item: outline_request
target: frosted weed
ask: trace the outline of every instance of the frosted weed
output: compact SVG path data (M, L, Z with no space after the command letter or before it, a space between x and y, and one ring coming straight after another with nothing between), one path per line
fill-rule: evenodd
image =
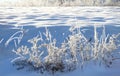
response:
M112 35L106 34L105 26L102 27L102 33L99 37L98 35L97 28L98 27L94 26L94 32L93 41L92 41L85 36L84 33L81 32L81 27L79 27L71 26L69 29L71 34L62 42L60 47L57 46L57 40L54 38L53 38L51 33L46 26L45 30L46 28L46 32L42 33L40 33L35 37L27 41L33 46L29 47L26 45L20 47L12 51L18 56L18 57L12 60L12 63L15 65L19 66L18 69L19 70L25 68L26 66L30 69L34 71L39 71L37 72L43 73L47 72L53 74L54 74L57 72L68 72L74 70L78 67L79 65L82 69L86 63L87 64L92 61L95 62L97 62L99 64L103 64L108 67L112 64L113 60L118 59L120 58L115 55L120 53L117 51L115 51L119 48L120 44L118 38L120 36L120 32L119 34L114 34ZM7 41L11 41L11 39ZM13 34L12 38L14 36ZM44 35L44 39L43 37ZM23 38L23 35L22 36ZM21 39L21 36L20 37Z

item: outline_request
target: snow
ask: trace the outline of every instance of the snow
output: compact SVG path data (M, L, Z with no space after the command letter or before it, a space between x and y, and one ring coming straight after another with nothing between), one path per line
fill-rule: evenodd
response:
M12 26L10 25L17 26L34 26L38 27L47 26L59 26L63 25L68 26L79 24L86 25L94 24L96 23L97 25L112 24L119 25L120 21L120 7L89 7L91 8L87 7L65 7L67 8L61 7L43 7L39 8L35 7L31 8L30 7L24 8L26 7L20 8L6 8L2 7L4 8L0 8L1 9L0 12L1 17L0 18L0 24L3 25L8 25Z
M3 41L0 47L0 68L1 66L0 71L0 75L5 76L27 76L25 75L30 76L40 76L38 75L42 76L46 76L44 75L40 75L40 73L37 73L33 71L34 72L23 70L19 70L21 71L16 70L16 67L12 65L11 60L12 60L16 57L15 53L12 52L11 49L12 51L11 47L13 47L13 43L10 43L8 47L5 47L4 43L6 42L4 41ZM119 71L120 65L119 67L120 62L119 60L112 63L114 64L109 68L105 68L105 66L100 66L96 64L91 63L91 64L85 66L85 68L83 70L79 68L78 69L74 71L69 73L70 72L66 73L58 74L60 76L74 76L72 75L87 76L91 75L96 76L96 75L98 76L102 76L100 75L105 76L112 76L116 75L116 76L120 74L120 69ZM52 27L48 27L49 30L50 28L53 37L56 38L57 38L58 43L62 42L64 38L64 36L62 36L63 31L65 33L65 37L69 35L67 35L68 33L68 28L70 27L65 26L61 27L63 26L54 26ZM25 36L23 38L21 44L26 45L27 43L26 39L27 40L30 39L35 36L40 32L38 31L44 32L44 28L41 27L37 28L35 27L25 26L24 29L29 29L29 33L28 31ZM0 35L0 38L5 38L5 40L10 37L10 33L11 35L14 34L16 31L16 29L11 29L13 30L9 29L13 27L9 27L9 28L6 26L0 26L0 33L3 35ZM110 26L106 26L107 32L110 34L115 34L120 32L120 27ZM91 26L87 26L89 27L84 27L89 30L85 32L85 34L88 38L92 36L90 35L93 35L93 28L92 30ZM55 29L57 33L54 33ZM8 37L5 35L9 35ZM83 27L82 29L84 29ZM49 76L48 74L47 76Z
M40 31L42 33L46 32L44 27L48 26L48 30L49 29L54 39L55 37L58 42L57 43L58 46L69 34L69 27L75 25L82 26L83 33L85 34L87 38L93 37L94 32L92 24L93 25L99 26L99 30L97 31L101 31L101 25L105 25L106 29L106 33L111 35L114 34L120 33L120 12L120 7L65 7L44 7L38 8L34 7L24 8L26 7L20 8L19 7L9 8L1 7L0 10L0 76L44 76L39 73L26 71L24 70L19 71L15 69L17 67L12 66L11 60L12 60L16 57L15 53L12 52L12 47L16 46L13 44L15 43L10 41L8 46L5 46L6 41L9 40L10 37L16 33L16 32L21 30L22 29L18 29L23 26L24 29L27 30L21 41L19 40L20 41L20 45L24 45L28 44L28 46L32 46L26 41L38 35ZM73 72L60 74L60 76L74 76L72 75L78 76L76 75L83 76L116 76L120 75L120 65L119 67L120 62L119 60L114 62L113 63L112 67L108 68L107 68L103 65L101 66L93 64L93 63L86 65L84 69L78 69L74 71Z

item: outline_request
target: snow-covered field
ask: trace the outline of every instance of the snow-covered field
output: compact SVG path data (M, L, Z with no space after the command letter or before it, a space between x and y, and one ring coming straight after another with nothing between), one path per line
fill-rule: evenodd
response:
M0 10L0 24L2 25L19 26L34 26L38 27L45 26L59 26L64 25L68 26L75 25L77 22L77 24L88 25L96 23L101 25L108 24L112 24L119 25L120 23L120 7L64 7L66 8L62 7L42 7L40 8L32 7L33 8L27 7L28 8L24 7L22 8L18 7L14 8L16 7L12 8L7 8L1 7Z
M63 42L66 37L70 34L69 29L70 26L75 26L79 27L81 26L82 33L84 33L87 38L93 38L94 32L93 25L98 26L98 34L101 34L102 29L101 25L105 25L106 29L106 33L111 35L120 33L120 7L49 7L44 7L38 8L34 7L30 8L30 7L25 8L27 7L18 8L20 7L14 8L9 8L1 7L0 10L0 76L42 76L40 73L32 72L27 71L23 70L18 71L12 64L11 61L12 60L16 57L15 53L12 52L12 50L15 46L14 41L12 41L7 45L9 46L5 46L10 37L16 32L20 30L19 28L23 28L27 31L26 32L22 39L20 43L20 45L26 45L30 46L27 41L28 40L34 37L39 34L40 31L41 33L45 32L45 27L47 26L51 33L54 39L55 38L56 38L58 47L60 45L59 43ZM114 61L111 67L109 68L104 67L104 65L100 66L96 64L96 65L91 63L91 64L86 65L84 69L83 70L79 69L76 70L71 72L59 74L61 76L119 76L120 74L120 63L119 59L115 61ZM120 37L117 39L120 40ZM120 50L119 48L118 51Z

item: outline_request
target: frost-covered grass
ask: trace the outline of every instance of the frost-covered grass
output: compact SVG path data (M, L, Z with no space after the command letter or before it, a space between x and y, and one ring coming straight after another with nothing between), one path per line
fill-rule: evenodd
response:
M0 43L3 43L1 42L5 39L0 39Z
M60 46L57 46L57 40L54 38L53 38L51 33L47 27L45 28L46 30L46 32L42 33L40 33L36 36L31 39L28 40L28 43L33 45L30 46L26 45L22 45L19 47L14 49L13 51L17 56L16 58L12 60L12 63L18 67L17 69L19 70L24 68L26 67L31 70L40 72L41 73L45 73L45 72L54 74L57 72L67 72L72 71L78 68L78 67L83 68L85 65L91 63L89 62L94 62L98 64L104 65L108 67L110 67L113 61L117 59L119 59L119 51L115 51L119 48L120 44L119 38L120 34L120 33L109 35L111 34L106 34L106 30L104 25L102 28L103 32L99 35L98 36L99 32L97 30L98 27L95 24L94 29L94 36L91 38L87 38L84 33L81 32L81 27L79 26L72 26L69 28L70 34L66 38L61 44ZM11 41L13 39L11 39L7 41Z
M118 0L43 0L45 1L41 0L1 0L0 2L0 6L81 6L82 5L83 6L85 5L90 6L94 6L92 5L96 6L109 5L119 5L120 5L119 2L120 4L120 1Z
M100 64L101 64L101 63L106 65L107 67L111 67L110 66L112 63L115 58L116 60L115 54L116 54L115 50L119 48L119 39L117 39L120 35L120 33L115 35L115 34L112 35L106 34L105 26L103 26L103 30L101 36L98 35L96 26L94 26L94 42L92 47L93 53L93 60L98 60Z
M47 7L39 8L10 8L12 7L6 8L2 7L1 9L0 7L0 16L1 14L0 23L0 75L5 76L26 76L40 76L39 72L37 75L36 74L36 72L26 72L25 70L31 70L44 72L56 73L55 70L52 72L51 68L52 64L48 66L49 70L45 70L45 67L40 69L33 66L34 63L29 62L26 60L24 60L24 58L19 60L19 55L16 55L14 51L17 51L18 47L20 49L26 49L28 48L33 55L33 51L31 51L33 46L29 41L33 39L38 39L42 36L43 40L41 41L39 40L37 45L45 44L39 49L39 50L42 55L40 60L45 63L49 57L54 58L49 55L48 57L47 47L46 47L49 42L47 40L45 36L45 27L47 26L46 30L49 30L53 39L56 40L53 42L56 42L54 47L57 47L58 49L63 48L69 50L65 53L67 53L65 60L68 59L68 61L64 61L65 63L68 62L71 64L65 66L66 67L64 71L65 72L68 66L68 70L69 68L70 67L72 72L65 74L67 73L62 73L62 76L72 76L76 75L85 76L100 76L101 74L105 76L118 76L120 72L119 67L120 60L119 59L120 49L117 49L109 53L105 50L107 45L110 45L106 43L110 43L108 40L112 37L116 43L118 47L120 46L116 40L120 40L120 36L116 39L113 37L117 37L117 34L120 33L119 20L120 20L119 13L119 7L65 7L57 7L51 8ZM73 42L75 45L77 40L79 44L80 41L79 38L86 42L86 38L89 44L87 46L92 45L92 47L87 47L90 49L95 46L94 44L94 38L96 38L96 45L97 43L96 48L97 47L102 50L100 47L103 47L102 44L107 44L104 48L105 53L102 57L102 53L99 49L99 53L90 51L88 52L84 52L86 53L84 54L89 56L84 56L82 50L80 56L77 52L76 55L78 56L74 56L75 52L69 49L74 48L74 46L70 48L70 41L72 41L71 46ZM24 68L26 69L24 70L18 71L12 66L10 62L13 59L13 64L15 64L14 62L16 62L18 70ZM94 28L88 25L94 25L92 24L97 23L96 32L96 37L94 37ZM77 25L81 25L82 27L77 29L81 31L79 33L76 28L78 27L71 27L69 30L69 26L77 24ZM105 35L101 34L103 30L102 28L105 28ZM85 68L83 73L78 67L83 68ZM75 59L74 61L75 65L71 65L73 59ZM100 27L97 25L105 25L105 27ZM29 54L28 54L24 57L29 58ZM11 51L13 47L15 47L13 52L11 52ZM80 60L78 60L79 57L84 57ZM104 67L105 66L110 67L109 69ZM75 29L73 34L72 31L73 29ZM78 35L82 36L81 39ZM90 52L92 54L86 54ZM94 58L93 60L93 56L97 56ZM26 32L27 30L25 29L30 29ZM75 33L75 37L73 37L74 35ZM5 44L7 45L5 48ZM93 54L98 53L95 55ZM17 28L20 27L22 28ZM7 44L8 41L8 46ZM86 45L88 44L83 44ZM18 61L17 59L18 56Z
M19 31L15 33L6 41L5 46L8 46L11 41L15 41L14 42L15 45L14 45L17 49L17 46L21 41L25 33L26 32L28 32L24 30L22 26L21 28L18 28Z

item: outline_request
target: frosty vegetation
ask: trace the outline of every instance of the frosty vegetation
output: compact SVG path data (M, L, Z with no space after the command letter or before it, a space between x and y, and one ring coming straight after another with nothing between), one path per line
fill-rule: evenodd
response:
M46 32L45 33L41 33L35 37L27 41L31 44L32 44L31 47L27 45L23 45L19 47L14 49L13 51L16 55L17 57L11 61L17 68L18 70L22 69L27 68L30 70L35 71L42 73L49 73L54 74L57 72L67 72L75 70L78 67L83 68L84 66L85 65L91 62L95 62L99 64L105 65L106 67L110 67L113 61L119 58L117 54L119 54L119 51L115 51L119 48L120 44L118 37L120 36L120 32L119 34L114 34L112 35L106 34L105 26L102 27L102 33L99 37L98 35L97 28L98 27L94 26L94 35L93 40L86 38L84 34L81 32L81 28L79 27L76 28L76 26L71 26L68 30L72 33L68 36L70 37L66 37L66 41L65 39L58 48L57 44L56 46L57 40L53 38L48 28L44 28L46 29ZM23 35L21 35L20 38L23 37ZM8 40L8 41L9 42L11 39ZM12 38L14 36L13 34ZM43 37L44 35L44 39Z
M1 0L0 2L0 6L85 6L83 5L92 6L100 6L111 5L109 6L114 5L120 5L120 0Z
M2 43L4 39L2 39L4 38L0 39L0 45Z
M5 46L8 46L11 41L14 41L15 46L17 49L17 46L21 41L23 37L25 32L28 32L24 30L22 26L21 28L16 28L20 31L18 31L15 33L6 41Z

